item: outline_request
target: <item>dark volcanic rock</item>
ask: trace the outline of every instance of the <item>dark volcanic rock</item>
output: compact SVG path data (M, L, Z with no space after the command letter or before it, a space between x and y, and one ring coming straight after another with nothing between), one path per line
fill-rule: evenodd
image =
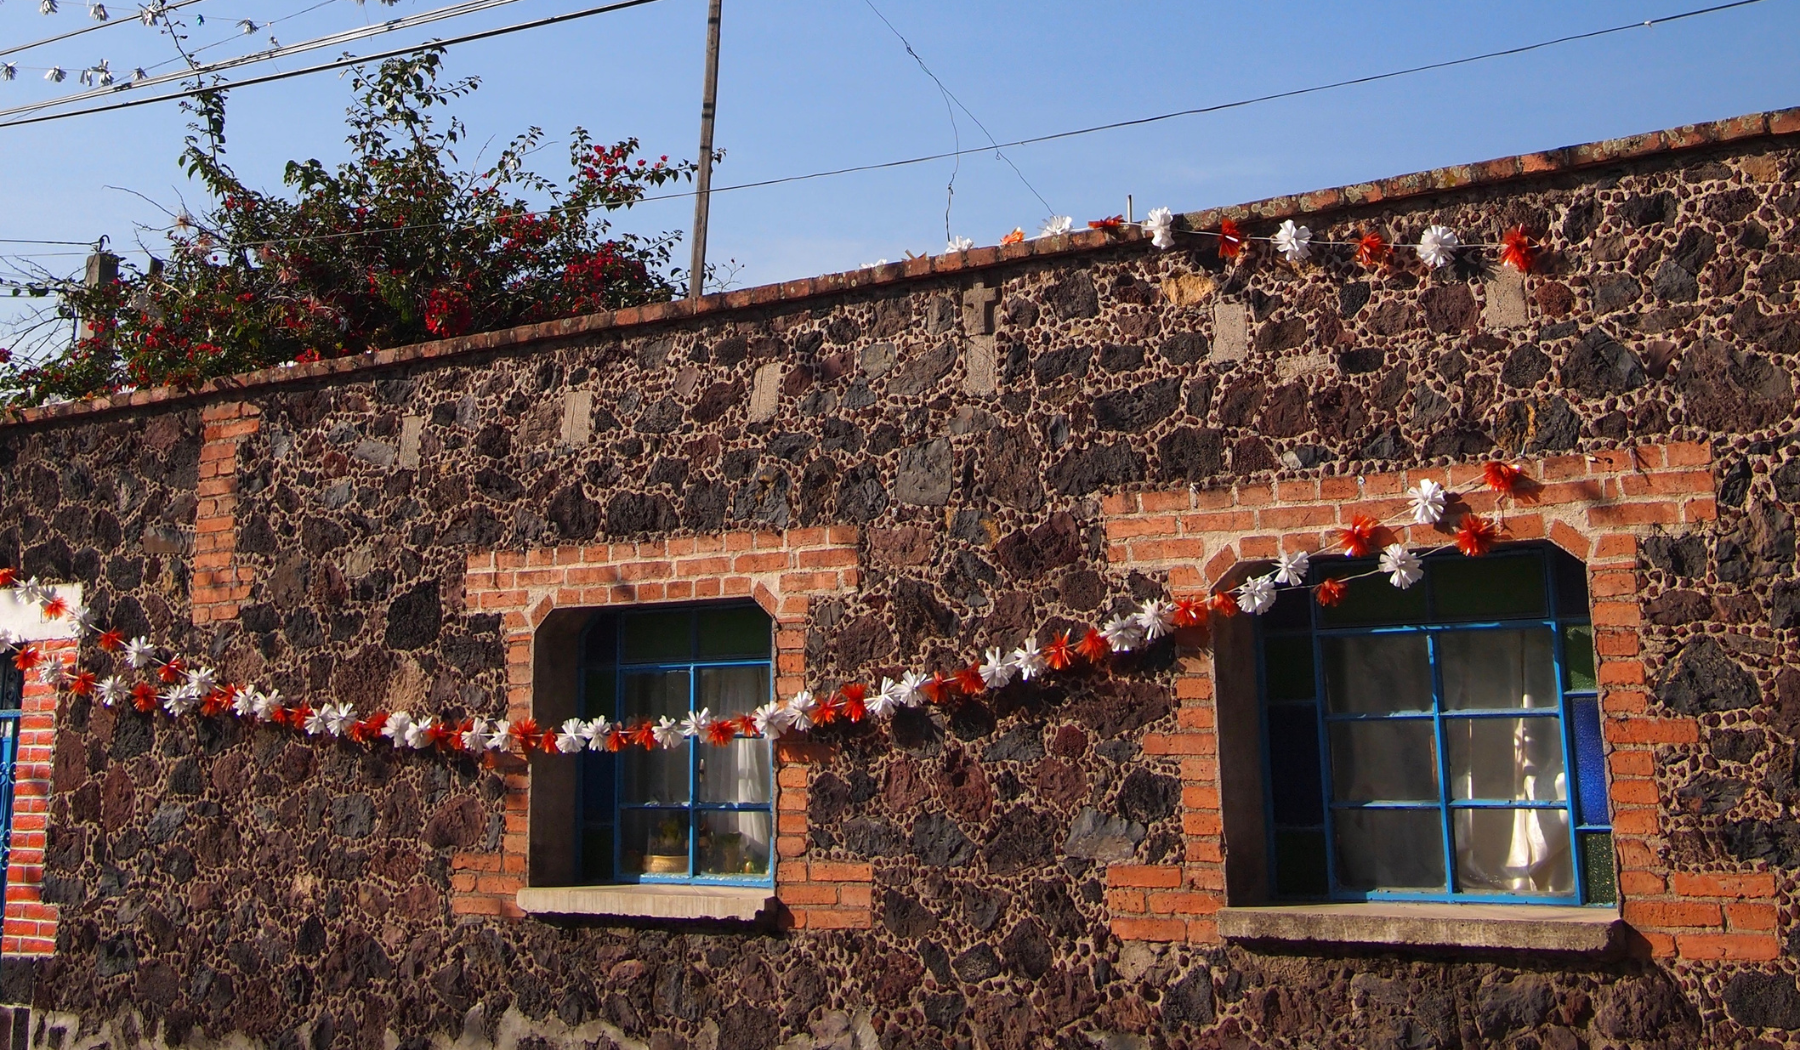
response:
M1719 643L1710 637L1703 637L1686 644L1670 662L1656 685L1656 697L1677 714L1691 715L1753 707L1760 701L1760 691L1754 676L1730 657Z

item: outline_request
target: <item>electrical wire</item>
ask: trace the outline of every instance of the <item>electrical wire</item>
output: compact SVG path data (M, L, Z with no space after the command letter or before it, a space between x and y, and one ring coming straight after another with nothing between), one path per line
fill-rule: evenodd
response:
M111 27L141 22L141 18L135 13L132 17L93 23L82 28L27 43L0 49L0 58L35 48L62 41L91 32ZM180 0L165 6L164 10L172 11L183 8L202 2L202 0Z

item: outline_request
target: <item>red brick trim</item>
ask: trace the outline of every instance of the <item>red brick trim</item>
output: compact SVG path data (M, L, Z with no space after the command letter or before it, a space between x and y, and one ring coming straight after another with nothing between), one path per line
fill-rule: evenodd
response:
M534 631L556 609L751 597L776 620L776 690L785 697L804 687L806 616L812 599L853 590L860 585L858 530L847 527L732 533L641 542L477 553L468 556L465 590L468 609L501 614L507 654L509 718L531 715ZM776 895L785 906L784 925L814 928L869 927L872 877L869 866L808 861L806 810L811 767L830 760L831 748L809 742L791 742L776 749ZM453 856L452 909L455 913L521 916L513 895L526 883L530 777L522 770L507 774L506 827L498 853L464 851Z
M223 402L202 408L203 438L199 464L191 599L192 619L196 625L236 619L240 602L250 594L254 573L249 567L234 566L239 449L244 440L258 432L260 411L255 405L242 402Z
M847 291L980 270L1025 259L1076 256L1118 244L1149 240L1136 228L1079 231L1069 235L918 258L887 265L666 302L370 352L363 355L267 369L206 381L192 387L156 387L80 402L0 411L0 427L219 396L234 396L251 389L314 380L426 360L450 357L806 300ZM1212 229L1224 218L1276 221L1337 208L1396 201L1474 187L1488 187L1528 177L1578 170L1727 143L1800 133L1800 109L1795 107L1429 171L1194 212L1180 216L1188 229Z
M11 852L8 864L0 955L54 955L59 906L42 902L41 893L54 753L56 690L28 674L23 693L15 771ZM51 661L72 658L79 644L72 640L33 642Z
M1650 693L1640 653L1638 542L1656 526L1694 526L1716 517L1710 449L1698 443L1670 443L1587 456L1553 457L1523 464L1540 486L1530 499L1505 508L1509 539L1549 539L1588 566L1623 916L1641 933L1653 954L1689 958L1773 959L1778 953L1772 880L1758 872L1724 876L1671 876L1659 856L1662 830L1654 774L1657 745L1698 741L1698 720L1647 714ZM1172 591L1183 596L1238 582L1250 565L1291 549L1323 550L1335 543L1335 531L1359 514L1391 521L1406 507L1405 489L1428 477L1447 486L1478 514L1497 510L1496 496L1482 488L1480 464L1441 469L1236 485L1230 488L1121 494L1103 500L1111 563L1121 568L1165 571ZM1113 932L1125 939L1218 941L1217 923L1210 914L1225 903L1225 851L1214 672L1204 629L1183 633L1176 730L1146 735L1144 753L1178 757L1184 785L1185 864L1152 868L1115 865L1107 871ZM1431 527L1396 527L1398 539L1419 546L1442 544L1449 534Z

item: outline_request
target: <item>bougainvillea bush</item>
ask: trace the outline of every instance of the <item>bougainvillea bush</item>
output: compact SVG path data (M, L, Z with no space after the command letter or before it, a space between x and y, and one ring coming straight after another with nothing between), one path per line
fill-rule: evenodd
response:
M96 396L135 386L183 384L292 361L313 360L672 298L682 274L670 264L677 233L646 238L613 230L606 216L641 200L649 188L692 176L693 164L640 158L635 138L600 146L578 127L569 142L572 173L560 184L525 170L524 159L539 148L542 133L530 128L492 160L463 170L455 153L467 133L459 120L434 121L432 114L478 86L475 77L440 86L440 52L426 51L355 73L356 101L348 111L350 160L332 169L315 160L287 164L282 193L247 187L224 161L225 99L218 92L200 96L180 163L212 198L202 215L179 214L170 233L170 257L101 287L63 291L61 311L86 323L70 347L47 360L0 364L0 385L16 404Z

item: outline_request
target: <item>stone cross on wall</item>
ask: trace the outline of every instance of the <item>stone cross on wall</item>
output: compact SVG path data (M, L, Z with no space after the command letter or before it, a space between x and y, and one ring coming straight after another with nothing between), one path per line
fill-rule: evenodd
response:
M964 331L966 338L964 358L965 367L964 392L976 395L991 395L997 392L997 354L995 332L995 309L1000 297L1000 290L979 280L963 292Z

